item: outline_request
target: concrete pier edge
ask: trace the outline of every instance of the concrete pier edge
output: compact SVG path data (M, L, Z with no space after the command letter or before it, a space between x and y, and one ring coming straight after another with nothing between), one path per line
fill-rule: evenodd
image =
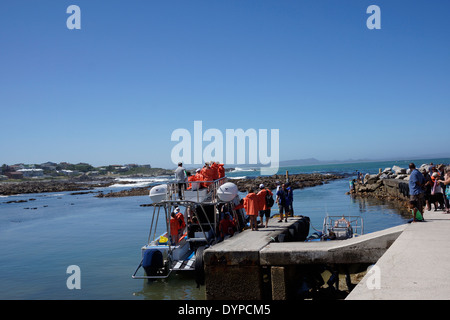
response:
M375 264L376 268L365 276L346 298L347 300L450 300L450 280L448 268L450 264L450 215L439 211L424 211L425 222L419 222L408 224L405 229L393 244Z

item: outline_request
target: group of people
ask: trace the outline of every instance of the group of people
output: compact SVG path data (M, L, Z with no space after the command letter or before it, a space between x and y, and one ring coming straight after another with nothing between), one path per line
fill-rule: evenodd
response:
M267 199L273 198L273 194L271 190L265 188L264 184L259 184L259 190L256 194L252 188L248 188L248 194L243 199L241 206L237 206L235 209L244 208L249 219L250 226L253 232L258 230L257 216L261 216L261 228L263 225L263 218L266 217L266 222L265 226L268 227L268 220L270 219L271 205Z
M225 171L224 164L219 163L214 161L204 163L206 164L202 168L197 169L195 174L193 175L184 168L182 162L179 162L176 170L175 171L175 176L176 182L178 186L178 194L180 199L182 199L182 190L197 190L202 188L206 188L213 183L213 181L220 179L225 177Z
M206 188L214 181L225 177L225 172L224 165L216 162L212 161L210 162L206 162L204 166L200 169L201 168L196 169L196 173L194 175L190 175L190 173L187 173L188 175L187 179L189 183L188 189L196 190L202 188Z
M256 193L252 188L247 189L248 193L243 200L242 206L245 210L249 220L252 231L257 231L259 227L268 227L268 222L271 216L271 208L275 202L278 206L279 212L279 218L278 222L287 221L287 217L293 215L293 193L292 189L288 183L281 185L277 182L276 199L273 199L274 194L270 189L265 188L264 184L259 184L259 189ZM259 215L261 224L259 226L257 219ZM265 217L265 225L263 222Z
M287 217L289 216L293 216L294 211L293 208L293 191L291 187L289 182L280 185L278 181L276 196L276 201L278 205L280 217L278 221L278 222L282 222L283 218L283 212L285 216L285 221L287 221Z
M171 214L169 221L170 237L172 245L177 245L182 239L187 232L188 237L194 237L195 231L201 231L197 217L193 208L188 206L184 214L183 214L178 206L176 206ZM237 223L230 213L230 208L225 205L221 205L219 211L220 211L218 228L217 229L219 241L233 235L237 230ZM187 218L188 224L185 223Z
M424 210L425 206L430 212L431 208L431 205L434 205L434 211L443 210L443 213L450 213L450 207L449 203L450 197L450 166L440 165L435 167L432 163L427 167L421 167L419 172L414 163L410 163L409 166L410 171L409 188L410 199L409 208L413 215L412 222L419 221L424 221Z

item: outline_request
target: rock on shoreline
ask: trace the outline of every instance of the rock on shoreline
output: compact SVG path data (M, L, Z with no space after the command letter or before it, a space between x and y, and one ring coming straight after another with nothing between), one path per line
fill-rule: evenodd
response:
M0 184L0 195L8 195L34 193L73 191L83 192L100 187L107 187L118 182L113 178L97 178L96 180L76 179L61 180L39 181L9 182ZM293 174L289 175L289 181L293 189L298 189L320 185L327 183L332 180L341 179L345 177L343 175L333 174L321 174L316 173L312 174ZM277 181L283 183L287 180L285 175L276 175L268 177L257 177L233 179L228 180L238 185L239 191L246 192L249 187L257 191L261 183L271 190L275 189L277 185ZM148 195L151 186L145 187L137 187L121 191L104 193L100 191L95 197L117 197L140 196Z
M6 182L0 183L0 195L5 195L5 196L18 194L41 193L53 192L74 191L84 191L99 187L107 187L114 183L114 179L110 178L103 178L105 179L88 180L78 179L56 180L31 181L15 182Z
M149 192L152 187L153 186L150 186L146 187L140 187L132 188L127 190L123 190L115 192L111 191L107 193L99 192L95 197L103 198L104 197L108 198L109 197L119 197L140 196L148 196Z
M292 174L288 175L289 182L292 189L299 189L321 185L327 183L332 180L342 179L346 176L337 174L324 174L314 173L312 174ZM269 177L261 177L238 179L231 179L231 182L235 183L241 192L246 192L249 187L254 190L258 190L260 184L264 184L265 187L274 190L277 186L277 182L281 183L281 184L286 182L286 175L274 175Z

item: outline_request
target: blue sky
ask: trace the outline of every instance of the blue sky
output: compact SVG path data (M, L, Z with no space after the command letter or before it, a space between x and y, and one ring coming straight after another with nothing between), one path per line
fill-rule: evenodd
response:
M0 163L87 162L96 165L138 163L162 167L173 167L170 155L176 143L169 139L176 128L193 130L194 120L202 120L204 129L275 129L280 129L280 160L314 158L326 160L398 158L447 152L450 139L445 126L450 98L450 45L448 38L450 31L450 1L281 0L93 1L5 1L0 2L0 106L2 113L0 129ZM68 30L66 8L73 3L81 8L81 30ZM373 3L381 8L381 30L368 30L366 8Z

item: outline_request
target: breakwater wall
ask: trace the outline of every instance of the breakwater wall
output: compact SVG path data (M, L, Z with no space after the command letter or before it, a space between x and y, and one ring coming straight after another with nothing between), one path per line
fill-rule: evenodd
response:
M389 201L397 206L400 210L402 209L406 210L409 199L409 169L406 169L395 166L392 168L387 168L383 170L380 169L379 174L367 175L360 181L354 179L353 190L352 188L346 193L356 197L373 198Z

